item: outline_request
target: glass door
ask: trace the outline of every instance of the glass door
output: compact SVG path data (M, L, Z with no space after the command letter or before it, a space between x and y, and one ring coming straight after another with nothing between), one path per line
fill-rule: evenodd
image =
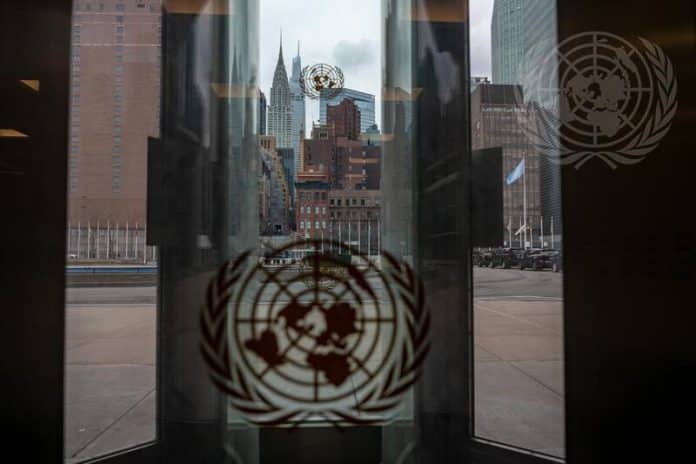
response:
M223 461L250 463L291 462L461 462L476 454L485 462L533 462L563 457L560 272L561 223L545 199L557 200L557 172L543 164L525 141L520 113L527 101L515 99L524 83L506 75L523 61L498 63L512 55L522 31L522 2L393 0L332 3L316 0L291 3L276 0L100 2L81 0L74 3L72 34L67 249L66 462L133 458L145 449L166 462ZM555 15L548 13L545 28L553 31Z

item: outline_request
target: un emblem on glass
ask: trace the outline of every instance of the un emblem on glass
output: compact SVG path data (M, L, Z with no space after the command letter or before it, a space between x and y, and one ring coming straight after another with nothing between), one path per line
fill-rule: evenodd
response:
M377 424L389 420L400 405L405 394L417 379L429 347L428 335L430 319L422 283L408 264L383 251L380 262L336 241L301 240L284 246L260 259L247 252L226 263L210 281L201 313L202 351L213 383L230 398L231 403L251 423L262 426L294 426L315 421L327 422L337 426Z
M524 128L533 146L542 154L559 163L580 167L592 159L599 158L612 168L639 163L657 147L668 132L677 110L677 82L671 61L659 46L640 37L635 45L624 38L607 32L592 31L572 36L558 44L540 43L528 51L522 64L523 95L517 96L525 102L525 109L519 114L524 120Z

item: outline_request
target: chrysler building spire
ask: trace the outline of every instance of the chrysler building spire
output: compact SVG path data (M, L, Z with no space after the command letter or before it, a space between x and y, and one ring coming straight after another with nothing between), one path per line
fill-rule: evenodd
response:
M276 146L279 148L288 148L292 147L291 134L291 122L292 118L291 103L291 95L287 72L284 63L282 43L282 32L281 30L279 53L270 94L270 104L268 122L268 133L276 137Z

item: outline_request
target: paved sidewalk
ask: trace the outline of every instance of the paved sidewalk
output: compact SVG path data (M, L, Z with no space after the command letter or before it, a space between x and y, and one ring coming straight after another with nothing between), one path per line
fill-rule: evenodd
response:
M154 305L78 305L68 306L66 316L66 394L65 455L67 463L74 463L153 440L155 436L156 375L155 370L156 348L155 335L156 314Z
M554 299L508 299L479 299L475 301L474 323L475 329L475 431L479 437L559 457L564 456L564 443L562 301Z
M95 305L70 305L67 310L66 447L66 462L74 463L152 440L155 436L155 334L156 314L154 305L111 304ZM475 409L476 433L480 437L557 456L563 456L564 441L562 361L562 305L560 299L537 299L503 297L477 299L475 305Z

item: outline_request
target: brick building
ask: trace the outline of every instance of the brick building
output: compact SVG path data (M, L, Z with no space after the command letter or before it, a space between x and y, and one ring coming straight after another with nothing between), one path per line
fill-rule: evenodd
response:
M124 228L127 221L132 229L137 222L141 228L146 222L147 137L159 135L159 123L161 31L161 0L144 0L136 3L119 0L75 1L72 25L72 38L71 79L68 208L68 220L72 227L110 223L110 227Z
M327 110L327 125L333 125L336 137L344 137L351 140L359 140L361 131L361 113L359 108L351 99L344 99L339 105L328 105Z
M303 237L318 239L328 239L329 235L329 201L328 199L330 187L327 174L322 172L304 172L297 175L296 190L297 194L296 217L297 232Z

